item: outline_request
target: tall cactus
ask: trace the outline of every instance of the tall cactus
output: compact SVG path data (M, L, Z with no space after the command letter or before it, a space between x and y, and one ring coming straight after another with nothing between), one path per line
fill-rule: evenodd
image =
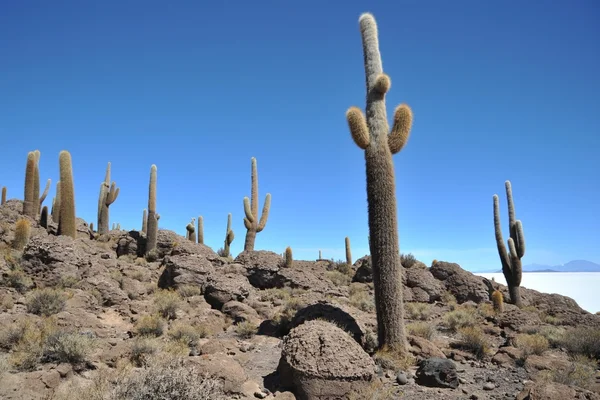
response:
M229 257L230 255L230 246L233 241L235 237L234 231L231 228L232 215L230 212L228 215L226 234L225 236L224 247L223 256L225 257Z
M76 223L75 200L74 195L74 186L72 170L72 162L70 153L64 150L59 153L60 185L60 194L61 198L60 203L60 214L58 226L58 234L76 238L77 234Z
M522 262L521 260L525 253L525 238L523 232L522 221L516 220L511 183L507 180L505 183L509 215L509 227L508 252L504 243L501 227L498 195L494 194L493 199L494 219L495 237L504 275L508 286L511 302L516 306L521 307L520 285L522 278Z
M186 226L187 235L187 239L195 243L196 242L195 225L195 218L192 218L190 223Z
M104 182L101 183L98 206L97 223L98 234L107 234L109 231L109 206L117 199L120 189L116 187L116 183L111 181L111 163L108 161Z
M7 193L7 189L6 187L2 187L2 190L1 201L0 205L4 205L6 202Z
M35 187L36 156L35 152L29 152L27 158L26 168L25 175L24 194L23 211L23 215L28 216L32 218L36 218L35 207L36 200Z
M204 244L204 236L203 221L203 217L201 216L199 216L197 226L198 224L198 232L197 237L199 245L200 244Z
M346 237L345 240L345 246L346 258L346 262L350 267L352 264L352 257L351 250L350 241L349 237Z
M271 195L269 192L266 196L261 218L259 222L258 215L258 178L256 160L253 156L251 159L251 200L244 196L244 209L246 217L244 219L244 224L247 230L244 248L245 251L253 251L254 249L256 234L262 231L266 225L269 213L271 201Z
M35 158L34 175L34 181L33 186L34 184L33 202L34 200L33 208L35 213L34 218L36 218L39 212L40 200L40 194L39 171L39 161L41 154L39 150L35 150L34 153Z
M366 80L366 121L361 109L352 106L346 113L347 120L354 142L365 151L370 249L372 260L379 344L380 348L389 347L405 352L407 347L404 319L404 312L402 288L402 267L400 259L395 186L395 176L392 155L398 153L407 142L412 124L412 113L410 108L403 104L395 108L394 123L390 134L386 113L385 96L391 85L390 78L383 72L378 40L378 29L374 17L367 12L359 17L359 22L362 39Z
M147 232L147 209L144 209L143 212L142 230L142 231L145 235Z
M41 196L38 201L39 209L38 213L41 213L41 210L43 203L47 196L51 185L51 179L48 179L44 190Z
M156 192L157 170L156 165L152 165L151 169L149 187L148 208L147 227L147 234L146 255L156 248L158 231L158 216L156 213Z
M61 184L60 179L56 184L56 194L54 199L53 200L52 208L51 212L52 220L54 223L58 224L60 219L60 214L61 192Z

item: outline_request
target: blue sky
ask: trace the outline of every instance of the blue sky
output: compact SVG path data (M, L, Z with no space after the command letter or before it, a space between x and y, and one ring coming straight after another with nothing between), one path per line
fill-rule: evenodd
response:
M600 214L598 210L600 158L600 46L600 4L596 1L406 1L287 2L279 1L162 2L142 0L93 2L67 1L11 1L0 4L0 134L2 141L0 185L8 187L9 198L22 198L27 151L41 150L41 181L58 179L58 153L65 148L73 155L77 215L95 223L98 191L108 160L121 193L111 208L111 221L130 229L139 229L147 199L150 164L158 165L157 211L161 214L160 226L183 234L190 218L204 215L205 242L217 251L224 241L227 213L233 213L234 254L242 250L245 233L242 198L250 195L250 158L258 159L260 207L267 192L272 194L272 207L266 229L257 235L256 248L281 252L290 244L297 259L315 259L322 248L324 257L343 258L344 236L350 236L355 259L368 252L364 154L352 141L344 116L348 106L365 106L364 75L358 16L370 10L378 21L384 69L393 81L387 100L389 117L397 103L406 102L414 109L414 124L408 145L395 158L401 252L411 252L428 264L433 258L456 262L470 270L499 269L493 229L492 194L500 194L504 233L508 234L504 180L512 180L517 215L523 222L528 249L523 263L563 263L576 258L600 262ZM51 204L54 186L45 204Z

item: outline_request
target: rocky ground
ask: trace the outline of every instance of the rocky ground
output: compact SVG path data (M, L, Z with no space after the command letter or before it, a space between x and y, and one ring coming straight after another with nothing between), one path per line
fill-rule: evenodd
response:
M267 251L243 252L234 259L221 257L211 249L166 230L159 231L157 257L143 258L145 237L136 231L113 231L100 238L80 219L78 239L56 236L52 224L46 230L32 220L30 237L22 250L13 248L16 223L21 217L22 202L11 199L0 207L0 399L258 399L600 399L600 377L597 361L600 356L600 317L582 310L571 298L522 289L525 306L520 309L505 303L503 312L494 312L485 280L447 262L435 262L430 268L408 256L405 260L404 293L410 357L377 350L370 257L359 258L353 265L330 261L295 261L290 269L284 266L281 255ZM496 285L508 301L507 287Z

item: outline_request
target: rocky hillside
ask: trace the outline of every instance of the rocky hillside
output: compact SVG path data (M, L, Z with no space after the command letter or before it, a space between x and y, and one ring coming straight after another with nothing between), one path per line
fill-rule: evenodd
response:
M13 399L475 399L600 399L600 379L597 362L600 357L600 317L584 311L571 298L522 289L523 308L491 302L491 290L497 287L508 301L507 288L477 277L451 262L436 262L430 267L405 256L404 290L410 357L377 349L372 280L369 257L363 257L352 265L330 261L295 261L287 267L281 255L267 251L242 252L235 259L220 257L212 249L165 230L159 230L155 254L144 259L146 236L137 231L113 231L99 236L81 219L77 225L78 237L58 236L52 222L45 228L22 214L23 202L11 199L0 207L0 399ZM14 233L18 224L27 237Z

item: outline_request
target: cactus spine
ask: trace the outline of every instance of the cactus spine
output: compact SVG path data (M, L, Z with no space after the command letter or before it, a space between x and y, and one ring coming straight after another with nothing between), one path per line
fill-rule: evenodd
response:
M6 187L2 187L2 190L1 201L0 205L4 205L6 202L7 193L7 189Z
M345 240L346 261L346 262L350 267L352 264L352 258L350 241L349 237L346 237Z
M156 191L157 169L156 165L152 165L151 168L149 188L148 206L147 227L147 237L146 254L155 249L157 244L158 224L158 216L156 213Z
M287 268L291 268L293 263L293 256L291 247L288 246L285 251L285 267Z
M507 282L511 301L516 306L521 307L520 287L522 276L522 262L521 260L525 253L525 241L522 224L521 220L516 220L511 183L507 179L505 186L507 197L509 216L509 227L508 252L505 246L501 228L498 195L493 195L494 219L495 237L504 275Z
M494 311L497 313L502 313L504 309L503 297L502 293L498 290L494 290L492 293L492 299Z
M24 196L23 211L23 215L35 218L35 182L36 156L35 152L29 152L27 158L25 177Z
M60 216L58 226L58 234L76 238L77 234L76 223L76 217L74 191L74 186L72 170L72 162L70 153L64 150L59 153L60 185L60 194L61 198L60 203Z
M258 215L259 208L258 203L258 179L256 159L252 156L251 161L251 200L244 196L244 209L245 213L244 224L247 230L244 248L245 251L253 251L254 249L256 234L262 231L266 225L269 213L271 201L271 195L269 192L266 196L261 218L259 222Z
M379 347L389 347L406 352L407 346L404 319L404 310L401 278L402 268L400 259L395 186L395 176L392 155L398 153L407 142L412 124L412 113L409 107L403 104L395 108L394 123L390 134L386 113L385 96L391 85L390 78L383 72L378 40L378 29L374 17L368 13L360 15L359 22L363 47L366 82L366 119L360 108L352 107L346 113L347 120L354 142L365 151L370 249L372 260L378 330Z
M204 244L203 223L203 217L201 216L199 216L197 226L198 224L198 243L200 244Z
M230 246L234 239L235 235L234 236L234 232L231 228L232 213L229 213L228 216L227 226L225 239L224 244L224 250L223 254L225 258L230 256Z
M61 183L59 180L56 184L56 194L54 199L53 200L52 208L51 213L53 222L57 224L59 223L60 218L60 214L61 192Z
M116 187L116 183L111 181L111 163L108 161L104 182L101 183L98 206L97 223L98 234L105 234L109 232L109 206L117 199L120 189Z
M145 235L147 232L147 209L144 209L143 212L142 230L142 231Z
M192 218L190 223L186 226L187 235L187 239L195 243L196 242L195 225L195 218Z

